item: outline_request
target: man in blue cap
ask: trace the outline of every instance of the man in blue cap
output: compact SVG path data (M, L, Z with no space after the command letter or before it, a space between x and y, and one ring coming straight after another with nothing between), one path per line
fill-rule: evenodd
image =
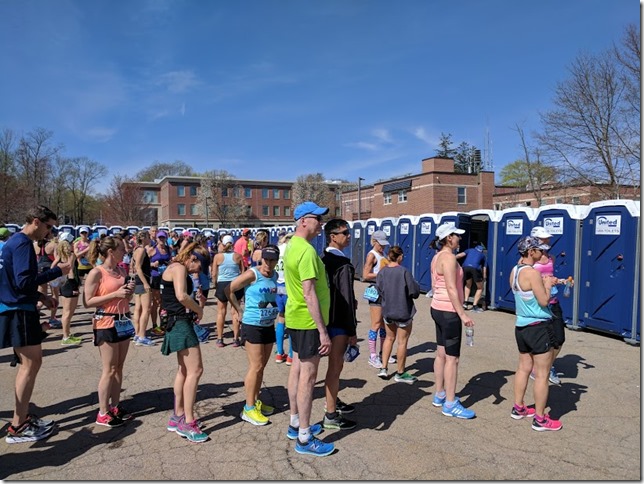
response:
M299 453L318 456L326 456L334 452L334 445L320 441L314 436L322 431L320 424L310 425L314 385L316 380L320 357L330 354L331 341L326 327L329 319L330 293L325 266L310 242L322 231L322 217L330 210L311 201L305 201L296 207L294 213L296 228L284 256L285 283L288 296L285 312L285 324L292 342L293 360L288 380L288 390L290 409L290 423L287 433L289 439L296 440L295 451Z

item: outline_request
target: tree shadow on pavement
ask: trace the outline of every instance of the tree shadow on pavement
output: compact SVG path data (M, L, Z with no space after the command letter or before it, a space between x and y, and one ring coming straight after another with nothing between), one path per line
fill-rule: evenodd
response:
M476 403L492 396L496 397L492 404L498 405L507 399L500 394L502 388L508 381L507 377L513 375L515 371L505 370L498 370L494 372L484 372L472 377L464 387L457 394L465 407L471 407Z

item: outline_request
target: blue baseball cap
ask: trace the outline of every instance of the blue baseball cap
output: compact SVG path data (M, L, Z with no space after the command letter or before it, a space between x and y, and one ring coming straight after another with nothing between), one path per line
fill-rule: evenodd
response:
M309 201L305 201L296 207L294 213L294 220L298 220L303 217L309 215L313 215L320 216L325 215L329 212L329 208L319 207L315 202Z

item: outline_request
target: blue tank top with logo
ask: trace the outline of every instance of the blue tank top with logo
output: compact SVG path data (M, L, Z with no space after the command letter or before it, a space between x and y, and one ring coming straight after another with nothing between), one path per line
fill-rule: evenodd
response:
M240 275L240 271L239 264L234 261L234 252L228 252L224 254L224 261L219 265L218 270L217 282L228 282L233 280Z
M278 309L276 305L277 282L277 274L275 271L271 277L265 277L255 268L251 268L256 277L255 281L245 288L245 306L242 321L245 324L256 326L272 326L278 315Z

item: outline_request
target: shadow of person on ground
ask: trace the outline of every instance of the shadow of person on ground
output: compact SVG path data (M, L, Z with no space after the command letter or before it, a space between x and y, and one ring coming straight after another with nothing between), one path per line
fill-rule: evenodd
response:
M426 352L431 353L437 351L437 346L435 342L426 342L407 349L407 357L413 356L418 353L424 353Z
M484 372L474 376L467 383L457 394L465 407L471 407L476 403L492 396L496 397L492 404L498 405L507 399L501 395L501 390L508 381L507 377L513 375L515 371L505 370L498 370L494 372Z
M571 382L567 382L560 385L550 385L547 405L550 409L549 413L552 418L558 419L569 413L577 410L577 404L581 399L581 395L587 392L588 387L586 386Z
M567 354L562 357L557 358L554 363L557 373L563 373L563 378L577 378L578 376L580 367L583 369L592 369L596 366L587 363L585 358L575 354Z

